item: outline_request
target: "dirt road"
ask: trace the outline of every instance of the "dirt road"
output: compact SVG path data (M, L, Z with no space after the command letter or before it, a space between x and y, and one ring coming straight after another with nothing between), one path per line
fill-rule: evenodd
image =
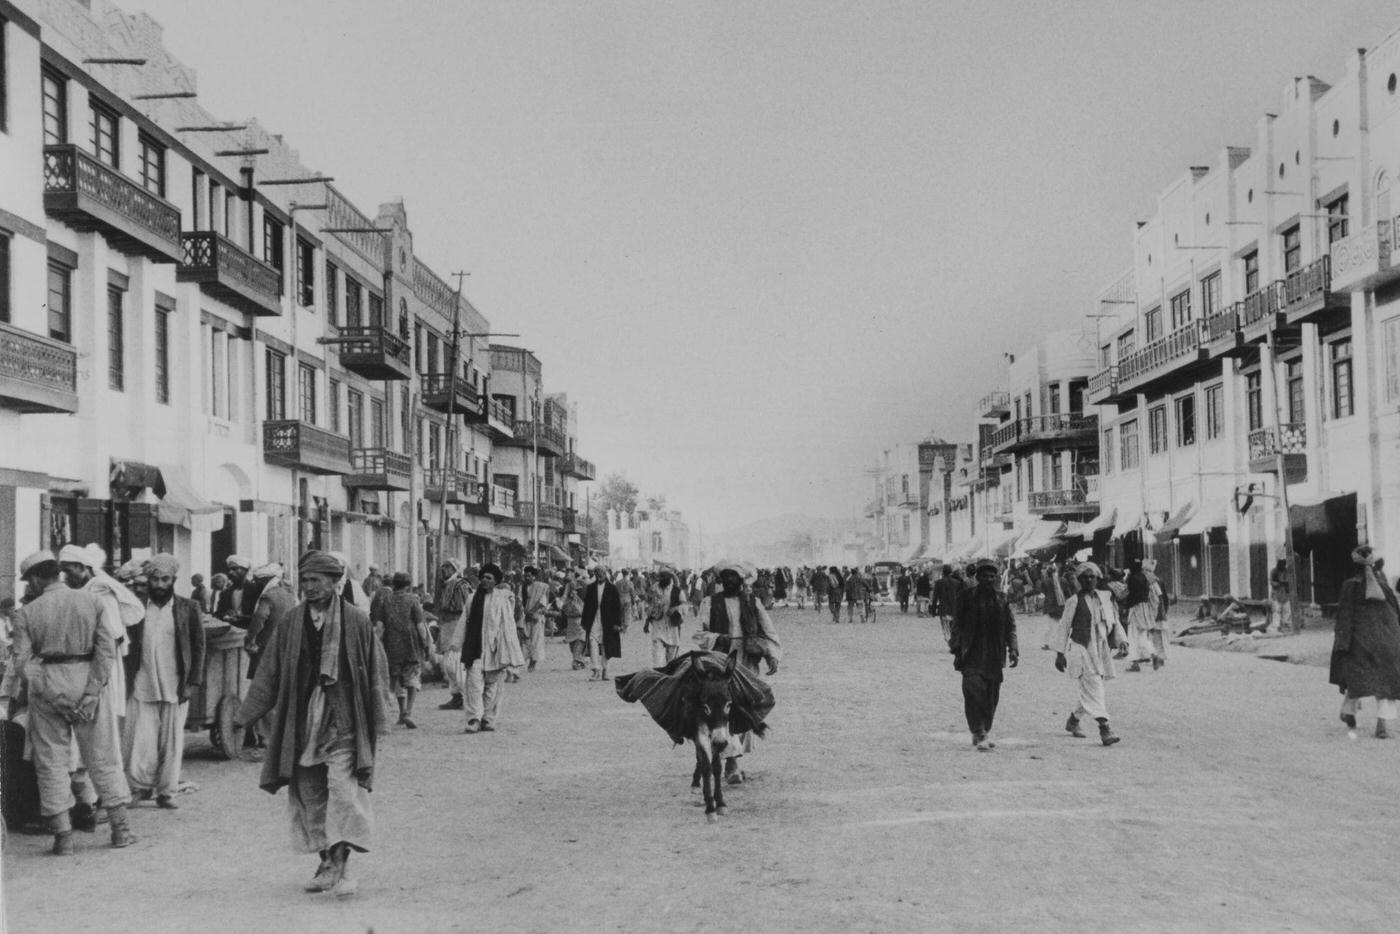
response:
M283 797L257 789L257 764L216 762L193 734L184 776L200 787L173 813L142 806L132 815L138 845L113 852L102 835L80 835L77 858L45 856L48 838L11 835L3 861L5 908L11 932L77 931L548 931L1072 931L1109 926L1120 930L1391 931L1400 912L1393 870L1400 740L1373 740L1367 709L1360 740L1347 740L1324 670L1237 654L1175 648L1162 672L1123 675L1109 684L1109 704L1124 742L1110 749L1062 731L1075 688L1040 647L1043 617L1022 621L1023 664L1007 674L992 753L974 752L962 721L960 689L934 624L885 608L874 626L832 625L824 614L775 611L786 649L770 736L747 764L754 780L731 791L729 815L709 826L689 789L690 749L673 747L642 710L569 668L565 648L551 643L549 664L507 690L499 733L462 735L463 715L437 711L443 689L425 691L417 731L397 730L384 740L374 799L379 840L373 853L353 859L361 894L345 903L301 892L315 859L289 853ZM635 627L625 638L621 672L644 664L647 640Z

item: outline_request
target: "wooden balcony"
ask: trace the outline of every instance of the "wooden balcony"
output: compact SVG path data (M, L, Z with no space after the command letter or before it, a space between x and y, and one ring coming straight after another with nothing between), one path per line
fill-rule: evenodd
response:
M596 469L593 463L573 453L564 455L560 469L565 475L573 477L578 480L591 481L596 479Z
M482 423L487 420L482 397L459 373L454 384L451 373L429 373L421 376L422 403L426 407L445 414L461 414L470 423Z
M509 407L494 399L487 398L485 402L485 422L497 441L509 444L514 438L514 420Z
M100 232L112 246L122 252L146 257L155 262L178 263L183 257L179 209L74 144L44 146L44 209L47 214L78 230Z
M1119 362L1120 392L1135 393L1145 392L1195 369L1195 365L1209 360L1208 350L1201 345L1201 337L1204 329L1201 322L1193 321L1173 332L1138 349Z
M533 527L536 521L535 503L531 501L517 501L515 501L513 515L503 518L502 524L514 526ZM563 529L563 508L549 503L541 502L538 506L538 526L543 529Z
M29 332L9 324L0 323L0 407L26 414L59 413L77 413L79 404L76 388L76 351L71 345Z
M1086 389L1086 400L1091 404L1110 404L1119 400L1119 367L1114 364L1090 377Z
M214 232L187 232L181 235L182 256L177 272L177 281L197 283L205 293L238 309L257 316L276 316L282 314L279 273L274 267L261 261L226 237Z
M1043 516L1063 516L1070 517L1099 512L1098 476L1085 476L1076 479L1070 488L1062 489L1030 492L1028 502L1028 510L1033 514Z
M434 502L442 502L445 491L447 503L466 505L479 504L481 500L481 486L475 478L464 472L456 469L430 468L424 472L424 498Z
M408 379L411 372L410 351L409 344L387 329L379 326L356 326L340 328L340 360L343 367L352 372L371 380L399 380Z
M1350 325L1350 294L1332 289L1331 256L1325 255L1317 260L1291 273L1279 283L1284 317L1289 326L1296 326L1306 322L1318 323L1326 331Z
M999 418L1010 413L1010 394L1006 391L993 391L984 396L979 402L976 409L976 415L980 418Z
M1246 347L1240 333L1238 316L1239 302L1205 319L1207 351L1211 358L1242 355Z
M1282 295L1279 282L1275 282L1250 294L1237 304L1236 310L1239 332L1238 342L1242 345L1260 344L1266 339L1270 331L1285 328L1287 323L1283 313Z
M560 429L539 421L515 420L511 437L501 441L505 445L526 448L537 448L539 455L549 457L563 457L567 452L567 438Z
M351 469L350 444L348 437L297 420L272 420L263 422L263 436L264 458L266 462L314 474L331 475L347 474Z
M412 475L412 463L409 455L383 448L356 448L351 451L351 470L345 474L343 481L346 488L404 492L409 491Z
M573 534L579 532L583 525L579 522L577 510L565 507L562 511L560 530L566 534Z
M1400 262L1392 261L1395 241L1396 218L1387 218L1331 245L1331 289L1341 293L1374 290L1400 280Z
M1076 413L1062 414L1046 414L1013 420L1002 425L993 433L991 441L992 451L1000 453L1040 446L1063 447L1088 445L1095 447L1098 443L1098 415Z
M1249 468L1252 473L1276 473L1280 466L1280 454L1286 483L1299 483L1307 478L1306 450L1307 446L1306 427L1304 423L1286 423L1275 427L1268 427L1251 431L1248 437Z

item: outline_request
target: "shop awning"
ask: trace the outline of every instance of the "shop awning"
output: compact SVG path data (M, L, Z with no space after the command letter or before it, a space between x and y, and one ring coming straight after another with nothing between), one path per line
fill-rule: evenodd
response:
M996 543L990 550L991 556L999 558L1009 557L1015 549L1018 542L1024 537L1026 530L1022 528L993 539Z
M971 550L980 540L967 539L952 543L941 556L944 563L955 564L964 561L971 556Z
M1143 515L1141 509L1136 506L1129 506L1116 515L1112 537L1119 538L1139 529L1143 523Z
M1163 543L1168 542L1176 536L1181 528L1194 514L1196 506L1194 501L1188 501L1166 520L1154 533L1157 541Z
M1018 542L1012 557L1029 557L1031 553L1057 547L1065 542L1062 536L1065 528L1065 523L1041 520L1030 526L1023 537Z
M1178 531L1178 535L1200 535L1211 529L1225 527L1227 523L1230 501L1222 500L1202 506Z
M1351 493L1325 499L1315 505L1290 505L1290 518L1294 539L1294 549L1299 552L1309 552L1321 547L1330 547L1343 553L1349 552L1357 542L1356 528L1358 515L1356 493Z
M923 558L926 545L922 542L913 545L903 560L903 564L909 565Z
M1117 512L1116 507L1110 507L1100 512L1099 516L1087 523L1080 531L1081 536L1087 540L1097 533L1108 530L1114 527Z
M556 563L561 563L566 565L572 562L572 558L569 553L557 545L552 543L547 545L547 549L550 560Z
M172 465L164 465L159 468L160 477L164 491L157 507L157 518L159 522L183 527L197 533L210 533L221 530L226 522L222 507L209 502L196 493L183 468Z

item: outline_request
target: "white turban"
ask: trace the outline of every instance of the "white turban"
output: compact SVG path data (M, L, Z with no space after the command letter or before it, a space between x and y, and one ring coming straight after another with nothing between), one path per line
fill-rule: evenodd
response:
M283 572L282 566L279 563L273 562L264 565L252 570L249 575L252 579L272 578L281 576Z
M66 563L79 564L91 568L91 558L87 550L74 544L65 544L59 551L58 560L61 564Z
M248 570L251 566L251 562L247 558L240 555L231 555L226 560L226 566L231 569L236 567Z

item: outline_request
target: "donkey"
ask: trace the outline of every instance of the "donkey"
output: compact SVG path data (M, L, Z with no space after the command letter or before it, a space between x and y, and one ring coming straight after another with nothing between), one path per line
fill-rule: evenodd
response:
M727 812L721 777L723 754L730 741L730 714L732 705L731 682L737 658L731 655L722 670L692 668L691 673L694 682L687 693L684 709L686 716L686 735L693 743L697 760L692 781L692 791L703 789L707 821L712 823Z

